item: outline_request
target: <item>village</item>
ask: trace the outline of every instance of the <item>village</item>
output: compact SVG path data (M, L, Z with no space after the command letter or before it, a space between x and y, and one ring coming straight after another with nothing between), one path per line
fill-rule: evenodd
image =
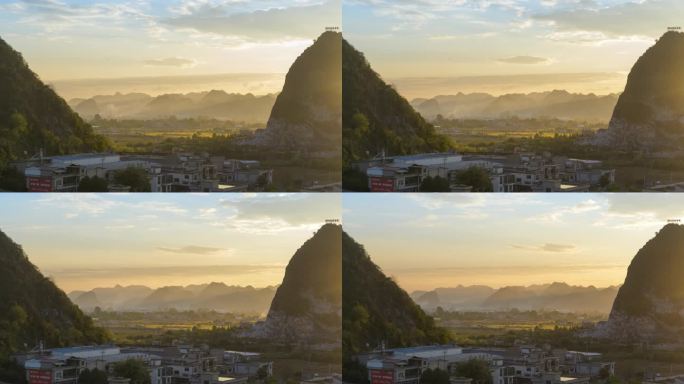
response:
M431 345L381 350L358 356L359 363L365 364L368 371L368 377L371 384L420 384L426 370L440 370L449 373L449 384L474 384L473 378L458 376L458 366L475 361L486 364L493 384L566 384L587 383L600 379L606 379L614 375L615 363L604 359L601 353L573 351L562 349L541 348L533 345L504 348L491 347L477 348L466 348L451 344L447 345Z
M142 171L147 176L150 192L233 192L263 189L273 182L273 170L262 167L260 162L255 160L227 159L222 156L212 156L189 153L170 155L121 155L114 153L84 153L80 154L45 157L41 156L29 160L17 162L13 164L25 177L27 190L31 192L76 192L84 178L97 178L107 181L108 192L127 192L131 190L130 186L116 184L115 173L131 169Z
M474 192L473 186L458 182L459 173L471 169L478 169L486 172L491 184L491 192L583 192L610 185L615 182L615 170L604 167L602 162L598 160L567 158L563 156L553 156L547 153L541 155L529 152L516 153L512 155L463 155L453 152L386 157L382 156L374 159L355 163L355 168L366 175L368 180L368 187L371 192L419 192L422 184L426 179L439 177L448 181L450 192Z
M279 381L274 377L274 362L266 358L262 353L219 349L193 345L122 347L114 345L95 345L48 349L39 347L30 352L15 355L14 359L25 368L27 383L32 384L72 384L88 382L88 374L98 371L106 376L108 384L130 384L132 379L116 376L121 365L136 366L148 373L150 384L179 384L274 383ZM341 383L340 375L329 372L319 372L308 371L301 372L299 384L326 384Z

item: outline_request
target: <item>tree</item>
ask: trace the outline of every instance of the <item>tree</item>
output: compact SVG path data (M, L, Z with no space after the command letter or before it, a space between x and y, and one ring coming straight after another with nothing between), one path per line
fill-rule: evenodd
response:
M91 178L86 175L79 183L77 191L80 192L108 192L108 184L106 180L97 176Z
M256 375L258 379L262 379L261 380L265 379L269 377L268 370L266 366L261 366L257 371Z
M96 368L92 370L86 369L82 371L78 378L78 384L107 384L108 380L106 372L100 370Z
M7 120L5 124L0 120L0 170L4 169L10 161L13 161L22 156L22 152L25 148L25 139L28 133L28 124L26 118L21 113L15 112L10 115L8 122Z
M467 169L458 173L456 177L456 181L461 184L472 186L472 192L492 192L493 188L492 183L487 170L483 168L474 166Z
M456 371L456 375L464 377L469 378L473 380L473 384L492 384L492 378L491 373L489 369L489 364L485 360L479 359L472 359L468 361L457 366Z
M610 182L610 174L606 173L604 173L600 178L599 182L600 186L604 188L608 187L611 183Z
M130 384L151 384L151 379L147 367L143 361L134 359L129 359L122 362L116 363L114 366L114 375L120 377L127 378L131 380Z
M429 177L424 178L419 188L419 192L449 192L450 190L449 184L448 180L439 176L432 177L428 176Z
M3 190L15 192L24 192L27 190L26 185L26 180L24 174L15 168L13 167L9 167L3 170L2 170L0 164L0 190Z
M149 177L147 173L144 169L135 167L129 167L124 170L117 172L114 177L114 181L118 184L130 186L130 192L151 192L151 187Z
M605 366L600 369L598 376L600 379L607 380L610 378L610 370L608 366Z
M422 384L449 384L449 374L445 371L437 368L433 370L429 369L425 370L421 375L420 382Z
M360 192L369 192L368 181L368 176L363 172L357 169L353 168L348 168L343 170L342 179L343 188L346 190Z

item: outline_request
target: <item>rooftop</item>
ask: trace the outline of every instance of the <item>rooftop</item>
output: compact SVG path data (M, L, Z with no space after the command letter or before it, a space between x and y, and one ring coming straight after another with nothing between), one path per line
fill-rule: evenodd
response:
M96 345L94 346L81 346L58 348L48 350L53 353L60 354L69 354L83 352L88 352L105 350L115 348L119 348L114 345Z
M443 345L431 345L411 347L391 349L387 350L395 353L404 354L415 354L429 352L436 352L450 349L454 349L456 348L460 349L460 347L454 344L447 344Z
M79 154L63 155L46 157L53 160L63 161L63 162L79 160L100 158L110 156L118 156L117 154L111 153L83 153Z

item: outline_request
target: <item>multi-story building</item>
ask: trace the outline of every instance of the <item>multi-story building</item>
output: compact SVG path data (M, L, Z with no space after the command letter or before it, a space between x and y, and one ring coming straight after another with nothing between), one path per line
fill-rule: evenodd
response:
M365 363L368 370L371 384L419 384L421 374L428 369L440 369L454 374L457 365L472 359L479 359L491 362L495 360L495 356L488 353L476 350L465 350L457 345L444 345L424 346L392 349L371 353L360 358Z
M86 369L98 369L104 371L109 371L114 363L132 359L141 360L152 366L159 364L159 360L149 354L137 352L124 352L119 347L108 345L104 346L85 346L50 349L18 356L17 361L23 364L27 375L28 384L76 384L80 373ZM165 384L167 383L153 381L154 384Z
M246 376L250 377L262 374L266 376L272 376L273 372L273 366L271 361L265 361L260 353L252 352L230 351L224 351L223 356L223 364L228 374L239 376Z
M439 177L448 180L450 191L470 191L469 186L460 184L459 179L461 172L473 167L485 170L488 174L494 192L571 192L586 191L595 186L604 186L614 182L614 169L602 169L602 162L594 160L568 159L563 157L552 158L548 155L541 156L531 153L517 153L510 156L487 155L463 156L453 153L431 153L418 155L386 157L355 163L356 168L368 176L368 187L371 192L416 192L427 177Z
M115 174L129 167L143 169L148 175L151 192L224 192L244 190L248 188L262 188L273 182L273 170L262 168L260 162L253 160L226 160L222 157L199 156L192 154L164 155L137 155L121 156L117 154L105 154L89 153L85 154L39 158L14 163L15 167L24 173L27 190L34 192L74 192L85 177L98 177L108 181L110 191L127 191L126 187L115 184Z
M453 383L465 384L469 379L457 376L458 366L470 360L476 359L488 363L493 384L571 384L586 383L605 374L613 374L614 363L601 361L601 354L567 351L549 351L531 346L526 346L506 349L500 348L463 348L453 345L436 345L407 348L391 349L359 356L359 361L367 366L370 384L419 384L422 373L428 369L438 369L448 372Z
M592 352L568 351L561 351L557 354L561 360L561 368L564 374L575 376L592 378L607 377L614 375L615 369L615 363L610 361L604 361L602 353Z

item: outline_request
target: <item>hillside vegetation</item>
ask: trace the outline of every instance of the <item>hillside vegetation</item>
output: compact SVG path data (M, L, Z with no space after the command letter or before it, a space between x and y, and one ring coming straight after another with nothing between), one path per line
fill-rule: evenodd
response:
M45 84L32 72L20 53L11 48L6 42L0 39L0 169L5 167L9 161L34 155L43 149L45 155L57 155L77 152L104 151L110 147L106 139L94 133L91 126L84 122L49 86Z
M41 341L45 347L58 347L81 344L103 343L109 340L109 334L101 328L94 326L92 319L82 313L80 309L70 301L66 294L59 289L50 279L42 275L38 269L30 262L20 246L15 243L0 230L0 360L6 359L9 354L36 346Z
M387 155L399 155L426 152L444 151L450 148L449 140L444 136L437 134L434 127L415 111L409 102L404 98L391 86L385 83L371 67L364 55L343 39L342 48L342 93L343 111L342 115L343 139L343 161L345 165L356 160L372 157L384 150Z
M410 296L391 279L384 274L377 265L373 263L363 247L344 232L342 240L343 296L343 354L348 358L360 352L377 348L382 344L389 348L448 342L450 338L446 330L436 326L434 319L428 315L412 300Z

